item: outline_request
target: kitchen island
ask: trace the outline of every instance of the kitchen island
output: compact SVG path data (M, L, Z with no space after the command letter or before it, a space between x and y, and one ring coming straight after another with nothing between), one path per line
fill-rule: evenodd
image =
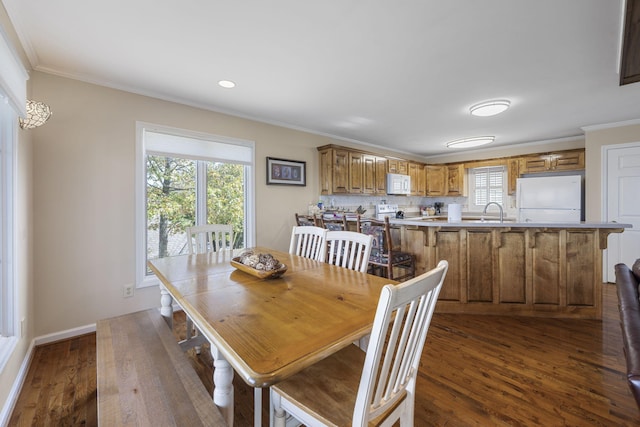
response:
M455 223L433 218L391 219L392 224L400 227L403 250L416 255L416 274L420 274L436 266L440 259L449 261L449 269L436 308L437 312L487 314L502 314L552 317L602 319L602 250L606 249L608 234L623 232L630 224L604 223L581 223L571 224L502 222L495 220L465 220Z

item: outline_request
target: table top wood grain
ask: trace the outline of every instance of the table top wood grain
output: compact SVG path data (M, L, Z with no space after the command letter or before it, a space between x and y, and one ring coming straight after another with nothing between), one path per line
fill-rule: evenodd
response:
M274 279L261 279L233 268L229 260L238 253L212 253L171 257L149 261L149 266L174 298L191 318L210 342L218 348L237 373L252 387L266 387L305 368L368 334L371 329L381 289L386 284L394 282L387 279L342 268L262 247L252 248L258 253L269 253L287 265L288 270L282 277Z

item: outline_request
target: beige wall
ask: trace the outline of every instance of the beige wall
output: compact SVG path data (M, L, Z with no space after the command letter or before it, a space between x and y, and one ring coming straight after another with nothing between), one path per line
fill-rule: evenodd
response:
M91 324L98 319L159 305L159 293L156 287L137 290L132 298L122 298L122 285L133 283L135 272L134 188L135 122L140 121L254 141L256 165L257 244L287 251L294 211L306 212L308 204L318 198L317 146L338 142L328 138L225 115L46 74L35 72L30 82L34 98L51 105L53 116L46 125L36 130L33 149L34 165L34 233L36 336ZM266 186L266 156L306 161L308 186L304 187Z
M587 221L601 221L603 213L602 206L604 202L603 198L602 179L602 147L609 145L622 144L640 141L640 123L636 122L620 123L616 125L587 127L585 131L586 142L585 146L586 150L586 174L585 172L586 184L585 207Z

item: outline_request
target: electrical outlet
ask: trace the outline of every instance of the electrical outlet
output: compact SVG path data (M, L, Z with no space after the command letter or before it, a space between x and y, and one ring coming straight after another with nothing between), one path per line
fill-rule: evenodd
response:
M134 294L134 288L133 284L128 284L123 286L123 297L132 297Z

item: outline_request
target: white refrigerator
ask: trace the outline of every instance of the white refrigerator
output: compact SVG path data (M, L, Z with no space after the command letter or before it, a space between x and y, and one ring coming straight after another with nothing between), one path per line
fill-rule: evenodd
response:
M517 191L516 196L519 222L549 223L576 223L581 221L582 197L582 176L578 175L552 176L518 178L517 183Z

